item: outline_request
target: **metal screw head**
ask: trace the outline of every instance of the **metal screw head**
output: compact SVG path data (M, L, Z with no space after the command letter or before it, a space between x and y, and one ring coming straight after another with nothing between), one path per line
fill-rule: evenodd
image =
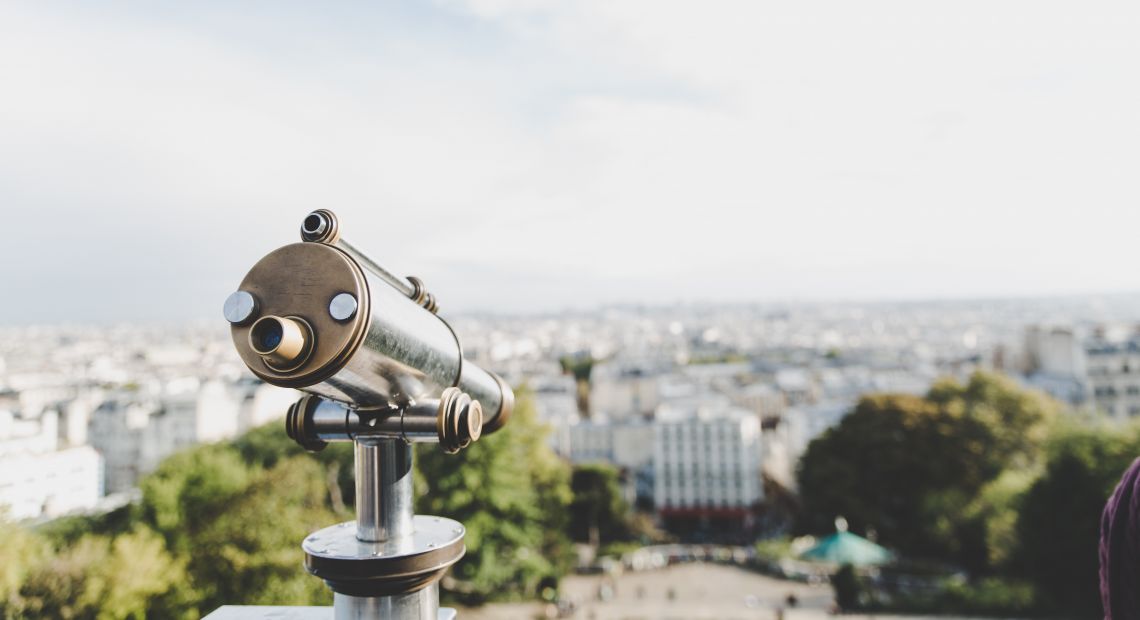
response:
M228 296L225 301L223 310L226 320L235 325L246 323L256 314L257 308L257 302L253 295L245 291L238 290Z
M356 314L358 307L358 303L355 297L349 293L340 293L333 297L329 305L329 312L333 319L340 321L345 321L352 318Z

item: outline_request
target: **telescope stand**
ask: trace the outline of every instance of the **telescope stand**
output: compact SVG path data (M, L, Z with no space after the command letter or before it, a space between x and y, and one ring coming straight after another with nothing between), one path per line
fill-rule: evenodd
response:
M438 608L438 580L465 554L463 525L448 518L413 515L412 442L436 443L450 455L504 426L513 411L514 394L502 378L464 359L463 348L454 329L438 313L438 304L419 278L394 276L341 237L338 217L325 208L308 213L301 226L301 242L281 246L258 261L222 306L236 351L248 369L265 383L306 392L286 413L285 430L302 448L316 453L330 442L354 442L357 519L313 532L302 543L307 571L325 581L334 592L332 616L337 619L452 620L456 611ZM226 607L207 616L211 620L270 618L281 620L330 619L328 607Z
M456 610L439 608L438 582L449 567L460 559L465 551L463 540L465 529L459 522L441 517L413 515L412 445L400 439L358 439L354 441L355 459L356 521L343 523L314 532L303 543L306 567L313 575L323 578L334 591L334 620L452 620Z

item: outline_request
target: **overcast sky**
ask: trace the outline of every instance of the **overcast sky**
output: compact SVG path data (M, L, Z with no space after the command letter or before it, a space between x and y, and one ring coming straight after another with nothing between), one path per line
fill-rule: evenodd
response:
M261 255L296 238L300 221L311 208L330 207L342 217L345 236L395 272L421 275L449 309L521 312L624 302L1007 296L1140 290L1140 4L1079 2L661 2L494 0L347 3L247 2L22 3L4 0L0 10L0 323L69 320L148 320L189 317L220 318L222 300Z

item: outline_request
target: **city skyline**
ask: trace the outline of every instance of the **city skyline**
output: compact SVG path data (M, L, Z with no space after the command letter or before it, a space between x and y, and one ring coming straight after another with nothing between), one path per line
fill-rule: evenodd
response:
M290 5L237 10L216 2L177 10L158 7L6 4L0 13L0 79L0 198L9 232L0 251L0 288L6 292L0 323L213 319L248 267L271 249L295 240L301 217L311 208L334 208L345 222L345 235L394 271L422 276L450 312L534 312L622 303L749 302L1050 296L1140 291L1130 252L1140 192L1128 176L1137 166L1140 43L1133 36L1140 12L1093 5L1075 14L1059 3L960 4L938 13L900 3L779 7L712 3L698 13L685 6L455 1L341 12Z
M528 466L556 467L566 491L562 500L513 503L536 542L555 536L604 549L610 540L668 532L700 558L773 571L781 592L808 575L827 575L827 566L810 563L813 539L791 536L794 522L823 537L843 514L855 533L875 534L885 557L923 557L926 534L912 534L937 519L891 519L895 499L917 488L918 498L970 483L968 462L1003 450L998 432L1029 419L1050 427L1007 431L1007 435L1041 443L1044 456L1068 440L1087 453L1091 438L1103 443L1114 473L1133 457L1110 448L1134 435L1140 409L1138 297L1021 302L628 308L529 318L472 315L450 318L467 362L494 371L519 392L509 440L480 438L472 457L417 451L431 501L449 501L455 487L469 503L469 488L531 491L544 485L514 483ZM281 423L299 393L254 379L218 323L161 326L0 328L0 508L22 537L51 533L62 516L69 532L85 532L77 548L64 545L44 562L67 557L102 536L107 515L123 515L135 525L114 535L112 550L139 536L152 536L151 553L178 559L217 548L196 539L178 549L162 542L172 520L156 521L151 515L196 515L195 537L216 536L216 522L235 518L238 531L273 535L243 557L284 556L272 579L305 583L299 541L313 539L302 519L282 517L280 497L299 507L312 497L321 523L333 523L356 501L337 474L353 469L352 452L339 445L317 457L295 454L296 425ZM245 586L250 563L222 560L211 563L235 575L183 581L242 585L177 601L199 617L227 604L328 604L322 590L254 599L273 588ZM1068 468L1057 508L1015 500L1013 518L1046 524L1081 491L1100 499L1093 482L1072 483ZM679 548L649 545L619 556L632 571L664 568ZM1068 539L1061 553L1087 564L1097 551L1066 522L1037 540ZM949 463L934 484L911 485L917 462ZM1033 498L1065 454L1040 467L1018 497ZM451 458L509 458L512 467L455 467ZM591 518L582 500L603 491L611 508ZM1069 577L1054 591L1094 601ZM820 586L807 609L823 610L829 599L826 586ZM560 571L559 599L570 597L570 569ZM526 582L510 571L489 592ZM731 608L751 586L726 587ZM87 605L116 610L122 603L106 596ZM804 473L838 466L856 477ZM62 605L76 597L52 591L42 599ZM60 574L86 584L95 569ZM1025 462L1013 462L1005 471L1024 481ZM891 480L875 503L864 501L883 480ZM1026 548L985 538L985 549ZM1095 532L1098 512L1088 510L1080 519ZM173 615L151 610L163 600L146 595L147 615ZM693 584L716 581L706 563ZM600 566L619 561L600 552L590 561ZM780 547L780 571L772 570L772 544ZM553 516L535 517L530 505L545 505ZM504 559L520 555L500 552L494 566L500 575ZM200 488L227 494L201 500ZM829 489L853 485L836 500ZM942 576L927 577L931 587L942 587ZM902 468L884 476L879 463ZM1058 327L1053 320L1068 316L1071 327ZM1003 473L977 492L1003 483ZM439 483L454 474L459 487ZM282 536L281 522L298 530ZM663 598L676 611L678 596ZM447 504L440 514L459 514Z

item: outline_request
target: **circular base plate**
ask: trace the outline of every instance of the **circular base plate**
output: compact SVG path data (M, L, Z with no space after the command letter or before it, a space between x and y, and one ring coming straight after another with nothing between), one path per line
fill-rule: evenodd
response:
M355 596L385 596L416 591L442 576L444 572L465 554L463 539L465 532L463 525L456 521L440 517L418 515L413 518L414 534L401 539L382 542L367 542L356 539L356 522L346 522L314 532L301 544L305 554L305 566L310 573L325 580L335 592Z

